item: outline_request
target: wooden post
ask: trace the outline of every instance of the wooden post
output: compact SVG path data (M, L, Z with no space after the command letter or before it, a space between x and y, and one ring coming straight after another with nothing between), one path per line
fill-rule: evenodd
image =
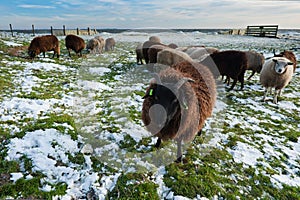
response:
M12 24L9 24L12 37L14 37L13 33Z
M88 26L88 35L90 35L90 28Z
M79 35L79 28L77 28L77 35Z
M32 25L32 31L34 37L35 35L35 31L33 23Z
M65 24L64 26L63 24L63 33L64 37L66 34Z
M54 35L53 31L53 27L51 25L50 29L51 27L51 35Z

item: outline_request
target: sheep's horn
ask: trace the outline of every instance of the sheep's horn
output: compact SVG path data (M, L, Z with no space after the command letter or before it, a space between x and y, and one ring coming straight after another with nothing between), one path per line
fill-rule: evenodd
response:
M161 85L161 83L162 85L161 80L158 74L156 73L154 73L152 74L155 79L157 83L157 84Z
M184 78L181 79L181 80L176 83L175 87L177 90L181 88L184 83L185 85L185 83L190 81L191 82L195 82L193 79L184 77Z

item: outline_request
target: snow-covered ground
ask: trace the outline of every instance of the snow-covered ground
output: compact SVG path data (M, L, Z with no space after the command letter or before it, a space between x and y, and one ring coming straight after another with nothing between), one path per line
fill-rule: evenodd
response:
M273 48L277 51L296 48L295 55L300 59L299 45L292 40L260 38L211 34L206 34L199 32L164 32L152 34L130 31L123 33L101 33L105 37L114 37L119 44L114 52L97 55L89 55L85 58L79 58L74 62L65 56L56 61L47 57L31 61L13 58L1 51L0 78L9 77L11 84L9 89L5 87L0 102L0 129L12 135L26 130L21 137L11 137L1 151L7 150L6 161L16 160L22 162L24 156L32 161L32 172L41 172L45 177L41 179L42 191L54 191L53 185L64 182L67 186L66 195L52 197L56 199L86 199L92 193L100 199L105 199L108 193L113 190L122 173L153 171L153 181L158 187L157 192L160 198L173 199L186 199L177 194L164 184L164 176L168 173L165 168L171 161L176 151L176 144L169 143L157 152L150 148L157 142L145 129L139 117L143 101L141 94L145 89L151 76L145 66L136 66L133 50L138 42L143 42L151 35L158 35L164 43L175 43L180 46L195 45L213 46L222 49L256 50L268 57L272 56ZM256 167L256 172L268 176L275 187L281 188L283 184L300 188L300 141L299 137L300 129L299 121L300 111L300 71L298 67L293 80L283 93L283 99L276 105L269 102L261 102L263 89L258 82L258 74L250 80L243 91L226 92L221 88L213 117L207 120L204 130L206 139L204 144L199 144L198 147L205 148L215 147L228 152L235 163L241 163L245 168ZM7 34L2 34L0 42L9 47L21 46L24 41L28 42L33 38L27 34L20 37L9 38ZM45 128L43 123L48 123L47 119L53 115L65 115L74 116L74 124L67 122L55 122ZM32 179L32 174L21 167L19 171L11 172L11 181L15 182L21 178L28 180ZM100 170L94 170L92 157L96 157L103 165ZM83 155L83 163L78 163L70 158ZM238 138L234 145L228 145L234 136ZM31 130L25 128L29 123L37 126ZM79 134L78 138L71 138L70 132ZM166 160L157 162L159 156L166 156ZM297 136L290 139L289 133ZM196 199L206 199L198 195ZM83 36L86 40L92 36ZM272 169L272 174L266 173ZM130 64L126 69L121 68ZM279 163L275 166L272 161ZM218 192L214 198L218 199ZM114 172L107 169L113 168Z

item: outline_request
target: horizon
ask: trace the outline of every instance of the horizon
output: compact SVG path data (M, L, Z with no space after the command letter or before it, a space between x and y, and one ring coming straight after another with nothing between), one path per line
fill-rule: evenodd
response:
M3 30L9 29L9 24L12 24L13 28L18 30L27 29L31 29L32 23L38 29L48 29L51 25L54 29L61 28L64 24L69 29L88 27L92 29L95 27L106 27L97 29L148 29L153 27L160 29L241 29L245 28L249 25L261 25L274 24L279 25L280 29L300 29L300 24L298 20L300 17L300 1L296 0L219 0L194 1L190 0L183 1L175 0L166 1L156 0L87 0L83 2L79 0L60 0L56 1L22 0L14 0L10 1L2 1L0 7L0 29Z

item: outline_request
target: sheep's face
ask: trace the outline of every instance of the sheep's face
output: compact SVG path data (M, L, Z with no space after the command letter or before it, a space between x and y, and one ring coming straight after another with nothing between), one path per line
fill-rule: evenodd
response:
M149 90L149 91L144 98L151 98L152 102L152 106L150 108L149 112L149 116L151 120L151 129L156 130L160 130L165 127L169 125L170 122L174 117L180 110L180 105L178 100L176 96L173 91L172 87L174 87L174 84L168 84L162 85L156 84L156 87Z
M293 63L291 62L289 62L283 59L284 60L278 59L273 59L274 65L274 69L277 74L281 74L285 73L286 70L289 65L293 65Z
M33 50L28 50L28 53L31 58L33 58L38 54Z

